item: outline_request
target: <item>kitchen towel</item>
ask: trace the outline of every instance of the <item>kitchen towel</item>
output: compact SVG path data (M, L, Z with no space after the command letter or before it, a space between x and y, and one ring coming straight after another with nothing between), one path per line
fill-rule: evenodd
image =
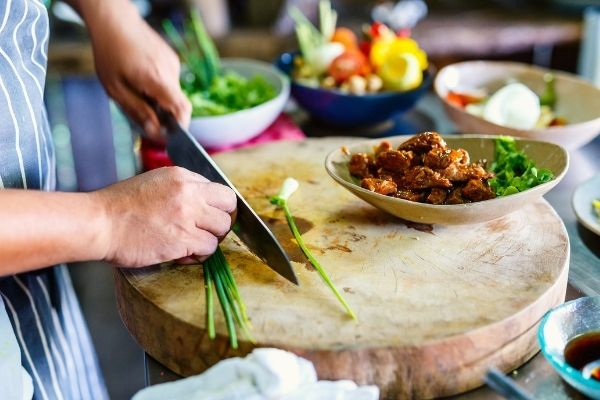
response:
M245 358L232 358L221 361L200 375L173 382L156 385L143 389L134 396L132 400L160 400L164 399L179 400L322 400L378 400L380 390L375 386L358 386L350 380L332 381L318 381L315 369L311 362L286 351L273 348L258 348Z

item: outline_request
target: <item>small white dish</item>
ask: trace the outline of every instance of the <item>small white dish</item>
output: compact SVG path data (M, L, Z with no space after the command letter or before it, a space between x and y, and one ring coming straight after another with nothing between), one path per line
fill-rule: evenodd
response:
M579 185L573 193L572 201L572 205L578 221L588 229L598 235L600 235L600 217L595 212L592 205L592 200L600 200L600 174L597 174L592 178Z

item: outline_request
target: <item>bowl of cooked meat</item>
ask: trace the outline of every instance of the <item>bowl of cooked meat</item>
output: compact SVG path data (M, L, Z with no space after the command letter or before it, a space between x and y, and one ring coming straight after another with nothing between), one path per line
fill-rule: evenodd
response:
M374 206L395 216L414 222L432 224L467 224L485 222L508 214L540 198L557 184L563 177L568 169L569 159L568 152L561 146L547 142L500 136L472 135L461 135L441 136L435 132L425 132L414 136L399 136L358 142L332 151L327 157L325 163L326 170L335 181L354 194Z

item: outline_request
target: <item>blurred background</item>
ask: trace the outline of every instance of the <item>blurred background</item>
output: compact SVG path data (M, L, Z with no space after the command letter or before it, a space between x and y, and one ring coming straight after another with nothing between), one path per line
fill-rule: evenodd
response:
M50 10L52 32L49 51L49 73L46 85L46 101L56 146L59 189L69 191L90 191L133 175L141 170L137 135L121 112L107 97L95 76L91 49L85 29L70 9L61 2L53 1ZM430 61L438 69L457 61L475 59L514 60L577 73L587 56L581 49L598 47L599 37L585 35L584 10L589 6L600 6L600 1L558 0L500 0L483 2L476 0L428 0L426 16L413 28L412 35L427 53ZM273 61L281 52L296 49L292 23L287 15L288 8L294 5L315 18L317 14L317 0L135 0L137 7L153 27L160 29L161 21L168 18L176 23L183 19L188 7L199 8L210 34L215 38L222 57L244 57ZM127 399L144 385L144 363L143 352L130 337L119 318L115 303L111 268L99 262L71 266L73 279L98 352L111 397L117 399ZM362 0L333 0L333 5L340 15L339 25L349 26L359 33L361 24L371 22L372 8L385 2ZM434 121L427 114L443 112L440 106L433 103L431 96L425 96L408 116L410 129L436 129L443 133L452 133L456 128L441 116ZM306 123L306 116L297 110L289 109L291 117L309 136L314 133Z

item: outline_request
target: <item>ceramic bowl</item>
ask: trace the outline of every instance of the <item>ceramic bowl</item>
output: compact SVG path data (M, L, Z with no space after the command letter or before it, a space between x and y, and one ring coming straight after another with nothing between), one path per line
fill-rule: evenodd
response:
M564 304L549 311L543 318L538 329L538 339L542 352L545 357L566 382L581 392L594 399L600 399L600 382L583 378L581 371L571 367L565 360L564 353L565 347L569 340L581 334L589 332L600 331L600 297L583 297Z
M588 229L598 235L600 235L600 218L593 209L592 202L595 200L600 200L600 173L580 185L575 190L572 199L572 206L578 220L578 221Z
M564 176L568 168L569 158L567 151L559 145L545 142L522 139L517 139L517 148L521 149L535 162L537 167L550 169L556 175L553 180L516 194L484 201L457 205L437 205L415 202L383 195L365 189L360 186L360 180L350 175L348 168L350 156L340 149L336 149L327 156L325 163L326 170L335 181L354 194L374 206L395 216L414 222L430 224L468 224L485 222L505 215L515 211L524 205L537 200L555 186ZM462 148L468 151L472 160L483 159L494 160L495 136L454 135L443 137L450 148ZM370 140L347 146L350 154L361 152L372 153L373 147L380 143L382 139ZM386 139L395 147L413 136L397 136Z
M351 127L375 125L389 120L393 115L404 112L412 108L428 89L433 81L433 70L431 69L425 73L422 84L415 89L403 92L383 92L374 94L356 95L346 93L336 90L308 86L292 81L291 91L293 99L315 119L330 125L341 127ZM276 61L277 67L290 77L295 53L283 53Z
M463 90L485 89L491 94L506 84L507 80L515 79L523 83L539 95L545 90L543 76L548 70L526 64L510 62L482 61L469 61L449 65L439 71L434 83L435 92L443 103L448 114L461 133L471 133L501 135L507 135L551 142L561 145L568 149L576 149L588 143L600 133L600 89L574 75L562 72L552 71L555 76L555 90L557 95L556 114L567 119L568 125L550 127L542 129L520 130L498 125L482 118L468 113L462 108L447 102L446 97L450 90Z
M263 76L275 89L276 95L273 99L251 108L223 115L197 117L192 119L189 128L190 133L205 147L217 147L231 145L247 141L262 132L273 123L282 111L289 97L290 89L289 79L271 64L260 61L247 59L223 59L222 64L223 69L232 71L249 78L259 75Z

